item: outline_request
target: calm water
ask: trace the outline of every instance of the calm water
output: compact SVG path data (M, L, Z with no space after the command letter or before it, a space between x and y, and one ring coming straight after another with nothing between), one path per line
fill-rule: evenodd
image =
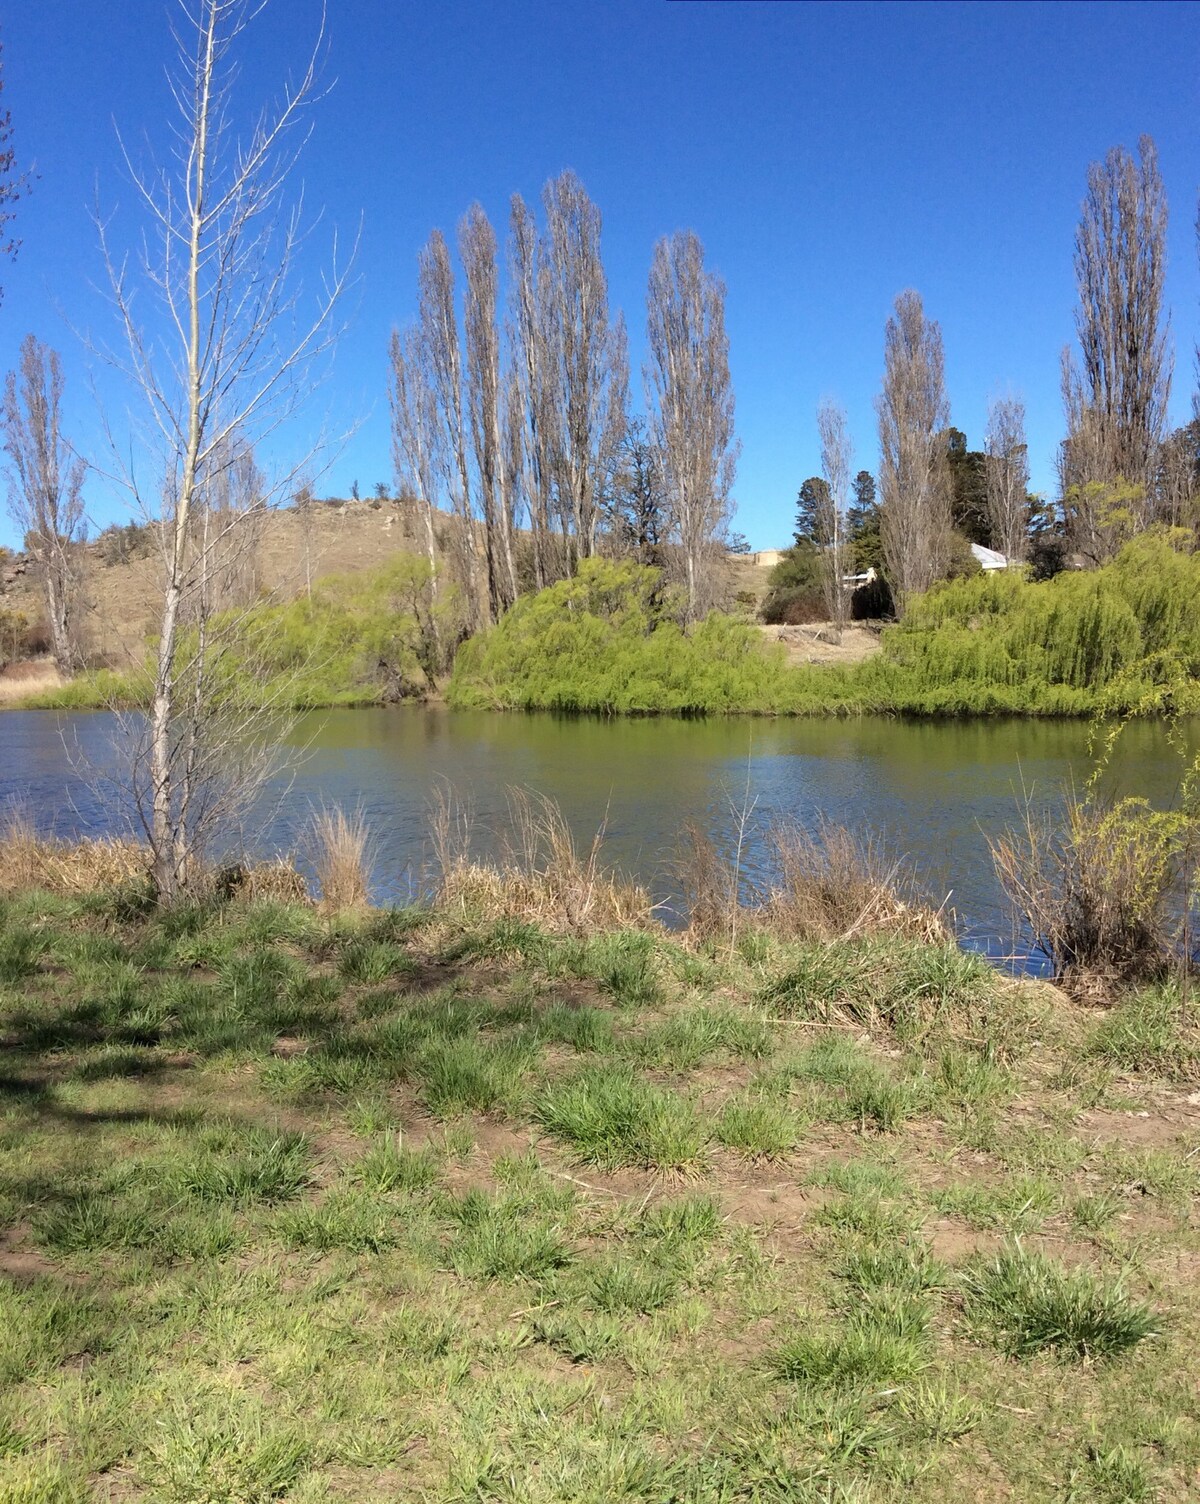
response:
M606 820L606 853L612 862L640 878L669 909L672 902L671 860L683 822L697 819L728 849L735 840L736 810L752 805L744 866L753 879L770 875L763 828L784 815L812 824L821 815L882 837L890 853L912 858L927 896L954 909L964 939L999 956L1014 950L1013 925L992 874L985 837L1013 821L1024 788L1039 806L1054 805L1068 779L1081 783L1089 770L1086 726L1071 722L746 721L597 720L414 709L339 711L306 717L291 738L298 764L231 842L265 853L296 850L313 806L335 802L362 807L376 836L375 888L381 899L403 899L418 890L429 865L428 801L440 781L473 806L481 850L505 822L508 787L528 787L556 799L585 843ZM119 799L86 769L112 765L113 722L103 713L6 712L0 715L0 804L16 799L31 811L40 827L68 836L129 828ZM1179 762L1159 728L1141 724L1127 731L1113 774L1120 785L1169 803L1178 780Z

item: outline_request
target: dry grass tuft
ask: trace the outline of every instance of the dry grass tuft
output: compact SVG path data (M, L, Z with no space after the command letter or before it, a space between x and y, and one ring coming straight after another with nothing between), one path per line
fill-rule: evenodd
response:
M10 812L0 833L0 892L10 893L35 889L66 895L82 894L143 882L148 876L150 861L148 848L136 841L111 838L85 839L69 842L38 834L28 815L16 809Z
M951 935L941 913L918 901L911 873L904 862L889 860L875 838L862 836L822 817L815 834L792 822L781 825L769 832L780 872L780 884L770 891L761 916L773 930L791 938L826 941L861 936L892 935L928 943L945 943Z
M688 821L674 867L688 917L689 934L696 940L733 939L740 924L757 924L787 938L822 941L884 935L941 944L952 936L942 914L920 901L905 863L887 860L878 843L823 818L815 834L792 822L769 829L767 839L774 852L779 879L765 894L741 893L744 883L735 861L721 852L706 831Z
M318 880L323 908L334 911L366 908L369 903L370 854L371 840L369 828L362 810L349 814L340 807L323 808L313 816L309 834L311 858Z
M505 918L535 923L554 931L576 933L644 926L651 921L654 905L645 889L602 867L603 826L597 831L586 854L581 855L559 806L549 797L519 789L508 790L510 826L500 859L491 863L474 859L471 853L472 820L469 812L446 790L437 790L432 801L431 828L438 874L435 902L439 908L460 910L484 921Z

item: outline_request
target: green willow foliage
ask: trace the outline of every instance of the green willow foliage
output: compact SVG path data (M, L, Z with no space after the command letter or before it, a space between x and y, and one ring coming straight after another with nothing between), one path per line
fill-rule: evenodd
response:
M207 654L208 692L219 701L267 704L281 710L370 705L429 694L446 668L460 632L460 607L454 592L443 584L434 602L428 562L415 556L399 554L369 573L324 579L307 595L286 603L264 602L215 616L210 624ZM70 683L27 704L74 708L115 703L138 705L149 700L149 679L144 671L121 675L100 671L79 676ZM185 663L196 657L196 635L185 632L180 648Z
M1108 567L1031 584L1016 573L980 575L947 582L912 603L903 623L885 630L881 653L855 668L789 667L784 651L742 621L716 613L685 631L678 601L657 570L628 561L584 560L576 577L519 600L494 629L461 645L448 688L449 702L458 707L575 711L608 714L817 714L878 712L944 716L978 714L1055 715L1200 713L1200 559L1183 535L1159 532L1134 539ZM281 708L352 706L425 695L435 688L461 635L460 605L444 587L434 608L426 563L400 555L369 574L323 581L310 595L286 604L263 603L213 626L220 653L213 660L231 698L260 699ZM64 708L145 699L140 677L85 676L38 702Z
M881 654L856 668L789 667L780 648L763 643L753 628L716 614L685 633L676 623L671 597L656 571L628 562L586 561L577 577L519 602L496 628L462 647L450 685L449 700L457 706L626 712L806 714L879 711L935 715L987 714L1088 715L1097 711L1134 712L1152 703L1161 707L1168 686L1171 709L1184 713L1200 712L1200 557L1185 549L1182 536L1158 533L1128 543L1113 564L1095 572L1063 574L1043 583L1029 583L1017 574L978 575L943 584L912 604L903 624L886 630Z
M462 645L449 688L449 702L457 707L543 709L613 713L786 712L787 677L782 650L765 652L755 629L715 612L686 633L675 620L678 603L657 570L628 561L582 560L577 575L518 601L495 629Z

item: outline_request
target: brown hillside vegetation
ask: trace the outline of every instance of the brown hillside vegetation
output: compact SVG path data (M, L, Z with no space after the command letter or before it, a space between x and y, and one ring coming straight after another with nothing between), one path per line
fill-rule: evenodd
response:
M290 600L324 577L365 571L415 546L398 503L342 502L316 503L302 512L296 509L274 511L266 517L257 552L259 590ZM154 625L159 564L156 553L115 563L105 563L103 544L93 543L86 551L82 632L90 660L123 669L139 659ZM36 621L41 608L36 576L28 571L0 595L1 604Z
M283 600L293 599L324 578L368 572L400 553L423 550L399 502L335 500L316 502L303 510L291 508L269 512L263 520L255 567L259 591ZM146 642L154 631L160 563L151 543L143 542L138 556L112 562L116 549L103 537L85 548L81 634L88 661L122 670L141 660ZM733 554L726 560L723 596L749 610L756 611L767 593L770 568ZM42 614L39 580L32 566L0 587L0 607L23 614L36 623ZM58 681L51 676L17 690L0 678L0 701L53 686ZM454 521L445 515L438 530L438 544L444 548Z

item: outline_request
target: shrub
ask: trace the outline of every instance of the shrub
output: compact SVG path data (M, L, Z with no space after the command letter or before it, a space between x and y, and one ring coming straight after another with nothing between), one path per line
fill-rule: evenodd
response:
M990 842L995 870L1011 902L1051 961L1058 979L1082 985L1089 978L1128 984L1160 976L1178 948L1181 919L1190 909L1191 895L1186 890L1184 854L1192 834L1192 818L1181 812L1155 812L1143 798L1128 798L1112 802L1095 795L1071 796L1061 819L1040 818L1027 808L1023 825Z

